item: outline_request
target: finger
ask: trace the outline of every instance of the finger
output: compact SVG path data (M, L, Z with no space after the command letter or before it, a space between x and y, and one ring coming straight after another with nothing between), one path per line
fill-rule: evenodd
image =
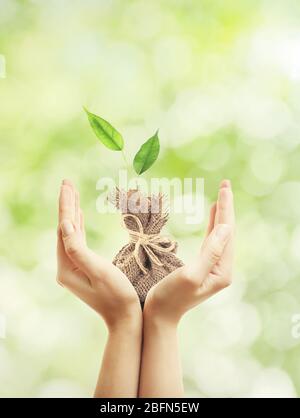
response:
M235 219L234 208L233 195L230 184L227 179L225 186L220 188L218 199L218 223L226 223L231 225L233 232L235 225ZM234 234L232 234L230 239L227 244L220 262L219 268L221 273L227 276L231 275L233 260L234 249L233 246Z
M72 208L71 206L72 214L72 222L75 222L75 188L73 183L69 180L68 179L64 179L62 185L63 183L63 186L69 187L71 191L72 201Z
M99 277L100 269L99 264L99 258L87 247L82 239L82 235L80 229L76 228L74 224L68 220L64 220L60 225L62 232L62 237L66 254L70 259L74 265L87 275L91 280L95 279Z
M58 278L60 274L61 268L62 270L64 251L64 247L61 238L61 231L59 227L57 230L57 244L56 248L57 262L57 281L61 284Z
M209 234L210 234L214 227L215 222L216 210L216 203L215 203L211 206L210 211L210 213L208 225L206 231L205 239Z
M80 196L78 191L76 189L75 192L75 222L76 226L80 229Z
M222 180L220 184L220 188L224 188L228 187L226 188L231 188L231 183L229 179L226 179Z
M219 223L228 223L232 224L234 222L233 205L233 196L231 186L231 182L228 180L222 180L219 190L217 202L215 221L215 226Z
M60 227L58 227L57 232L57 282L61 285L63 286L63 280L66 276L65 272L67 271L71 271L72 269L72 264L69 258L67 257L62 239L62 233Z
M69 258L67 257L62 239L62 234L61 229L62 228L58 227L57 232L57 260L58 270L64 267L72 267L72 264Z
M217 222L220 223L226 223L233 224L234 220L233 198L233 194L230 186L228 187L221 187L219 191L218 197L217 214Z
M69 186L63 185L62 185L60 190L59 203L59 222L60 222L65 219L67 219L71 221L73 221L73 194L72 190Z
M85 231L84 216L83 212L80 208L80 229L84 240L86 243L86 235Z
M62 184L65 185L70 186L72 189L74 186L71 180L67 179L63 179Z
M198 284L202 284L205 279L211 272L214 266L219 262L221 258L227 243L230 238L232 230L231 226L226 224L218 224L211 232L206 240L206 244L202 249L200 255L194 265L189 268L189 274L197 280Z

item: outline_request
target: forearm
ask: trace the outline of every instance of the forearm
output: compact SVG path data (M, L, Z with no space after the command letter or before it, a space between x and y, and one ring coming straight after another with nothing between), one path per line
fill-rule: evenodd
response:
M184 392L181 368L177 336L177 329L176 325L168 325L151 320L144 319L143 344L142 358L140 380L139 397L184 397Z
M119 327L109 331L108 339L104 353L100 372L95 392L93 397L125 397L132 398L137 397L138 393L141 353L142 331L142 321L140 320L133 324L123 324Z

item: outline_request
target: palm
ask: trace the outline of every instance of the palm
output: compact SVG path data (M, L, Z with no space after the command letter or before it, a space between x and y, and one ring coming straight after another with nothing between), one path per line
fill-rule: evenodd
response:
M74 226L74 232L71 241L64 238L60 227L58 231L57 252L58 269L57 272L57 281L61 284L69 289L81 299L107 319L107 312L118 312L123 309L123 313L132 302L137 303L137 295L133 287L127 278L118 268L108 261L88 248L86 244L83 217L79 202L79 195L72 184L65 181L61 189L59 211L60 225L67 220Z
M162 312L166 315L174 317L174 311L180 317L185 311L198 304L230 284L232 272L233 258L233 235L229 240L224 250L216 262L211 264L211 269L206 258L207 250L210 245L211 234L213 230L221 224L225 224L234 229L234 212L232 194L229 181L222 181L220 189L217 204L213 205L210 215L209 223L207 229L206 237L203 243L198 257L192 265L184 266L171 273L151 289L146 300L145 309L157 312Z

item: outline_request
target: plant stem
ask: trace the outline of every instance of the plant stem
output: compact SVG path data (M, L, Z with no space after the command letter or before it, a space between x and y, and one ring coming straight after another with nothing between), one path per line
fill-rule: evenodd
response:
M127 170L129 170L129 166L128 161L126 157L126 155L124 151L124 149L122 149L122 154L125 164Z
M126 168L129 173L132 169L129 165L126 155L124 151L124 149L122 149L122 156L125 163ZM138 191L138 182L136 178L136 188Z

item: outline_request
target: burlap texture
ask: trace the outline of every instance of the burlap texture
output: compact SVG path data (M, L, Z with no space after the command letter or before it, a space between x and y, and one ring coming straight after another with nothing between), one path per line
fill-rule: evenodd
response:
M151 287L157 283L174 270L182 266L182 261L176 256L177 242L171 252L161 252L157 249L151 249L162 264L161 266L156 264L147 253L141 245L137 253L139 260L147 271L143 272L136 260L134 253L136 243L129 241L118 253L112 262L126 275L133 285L143 306L147 294ZM142 225L144 234L159 234L166 223L168 218L168 213L164 208L162 195L146 197L140 192L136 190L131 190L127 192L117 190L115 196L111 200L122 213L124 225L128 230L138 231L137 221L133 218L123 216L127 214L132 214L140 219ZM138 197L138 202L142 202L140 210L131 211L130 199ZM169 240L169 242L159 244L160 248L165 248L174 243L174 241ZM148 211L142 214L146 206Z

